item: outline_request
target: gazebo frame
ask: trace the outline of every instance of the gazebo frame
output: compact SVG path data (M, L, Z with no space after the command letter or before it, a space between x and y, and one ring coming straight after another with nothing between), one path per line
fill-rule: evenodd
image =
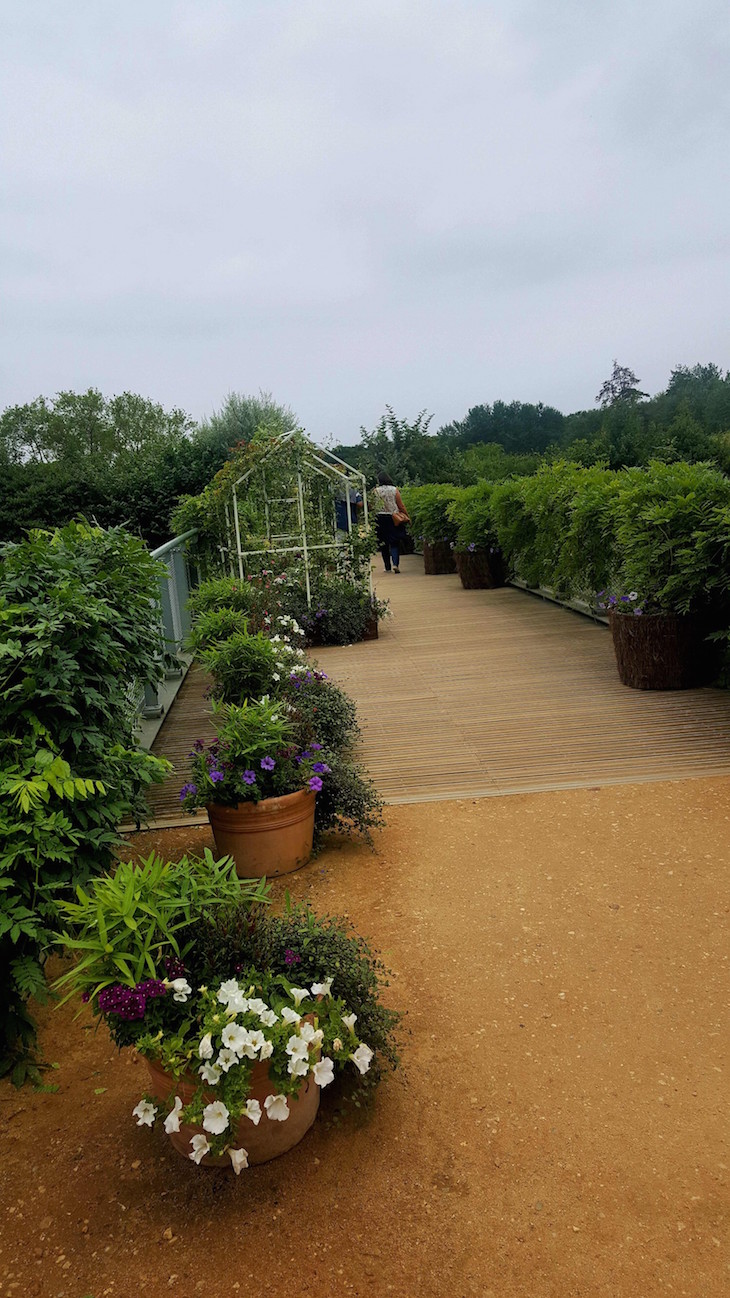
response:
M290 430L276 438L257 465L253 466L233 483L230 503L225 504L228 546L228 561L232 575L245 579L245 559L263 555L302 553L307 604L311 608L311 557L314 551L338 550L342 543L336 539L336 513L332 512L332 541L314 541L308 536L305 506L306 485L300 464L292 470L295 495L271 498L266 485L266 463L279 453L299 430ZM330 485L343 487L347 514L348 534L353 532L353 514L349 496L353 478L361 484L364 524L368 524L368 507L365 475L325 448L316 447L305 437L302 441L302 457L312 471L329 481ZM242 548L238 498L239 492L256 472L261 472L266 526L267 548L246 550ZM271 505L296 505L298 527L296 531L285 533L272 533ZM372 572L368 564L368 587L372 597ZM320 501L320 518L324 535L326 527Z

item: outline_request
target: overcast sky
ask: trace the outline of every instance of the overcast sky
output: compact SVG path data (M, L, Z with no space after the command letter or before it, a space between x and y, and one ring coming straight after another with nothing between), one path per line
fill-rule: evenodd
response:
M432 430L482 401L541 400L568 411L590 406L615 357L635 370L648 393L665 387L672 365L711 361L730 368L730 4L722 0L150 0L0 0L3 98L0 188L0 407L64 389L133 390L202 418L230 392L268 390L292 407L313 437L355 441L361 424L372 428L388 403L407 419L425 407L434 414Z

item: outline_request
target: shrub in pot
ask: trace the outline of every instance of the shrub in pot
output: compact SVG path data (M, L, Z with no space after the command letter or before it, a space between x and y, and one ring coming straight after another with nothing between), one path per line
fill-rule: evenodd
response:
M294 743L294 728L283 701L263 697L260 701L245 700L242 705L214 703L217 738L207 747L200 739L193 745L191 779L183 788L179 799L186 810L206 809L219 853L232 855L241 878L281 875L295 870L309 861L313 843L315 799L330 769L320 757L321 747L318 742L303 750Z
M236 1172L284 1153L302 1138L316 1117L320 1090L349 1073L356 1104L375 1086L387 1066L397 1066L394 1033L399 1016L379 1002L385 971L364 942L337 919L319 919L307 908L288 908L283 918L268 914L266 885L241 885L227 862L214 862L208 853L206 860L163 864L158 858L120 864L115 878L96 881L92 889L64 907L69 927L62 941L77 962L57 983L70 995L79 994L107 1026L119 1047L133 1046L148 1064L149 1086L131 1112L141 1127L161 1121L176 1150L196 1164L230 1167Z
M424 569L427 575L444 575L455 572L455 561L451 546L456 539L456 526L449 516L449 506L460 490L451 484L428 483L420 487L404 489L402 495L411 520L412 533L420 539L423 547Z
M454 549L456 565L464 589L489 588L505 585L505 567L490 514L490 501L493 488L491 483L483 482L461 490L453 499L448 510L450 519L458 527Z

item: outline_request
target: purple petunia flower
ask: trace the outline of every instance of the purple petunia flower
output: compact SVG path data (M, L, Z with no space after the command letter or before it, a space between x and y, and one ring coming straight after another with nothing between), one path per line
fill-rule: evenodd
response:
M627 603L630 602L628 596L623 594L620 598L621 602Z
M639 616L642 615L643 611L642 609L637 607L633 611L635 616Z
M172 981L177 978L184 976L186 972L185 964L176 956L171 956L164 959L165 970L168 978Z
M475 543L469 543L467 547L468 551L472 553L475 551L476 547Z
M215 783L223 781L225 777L223 772L218 770L213 770L209 772L210 780Z
M180 791L179 800L182 801L189 795L195 796L198 791L196 783L186 783Z
M322 747L322 745L318 743L311 743L310 746L311 750L316 751L321 751Z
M320 762L315 762L312 767L313 772L320 774L326 774L330 773L330 768L326 763Z
M289 966L301 962L301 957L291 949L285 949L284 956L285 965Z
M256 781L256 773L252 770L248 769L243 772L242 779L245 784L250 785L254 784Z
M314 775L308 781L308 788L313 791L318 792L322 789L323 785L322 779L318 776Z
M261 768L265 770L270 771L274 769L276 764L275 760L271 756L266 756L260 760L260 764Z
M194 753L198 753L202 752L204 748L204 742L200 739L196 739L198 740L194 741L192 750Z

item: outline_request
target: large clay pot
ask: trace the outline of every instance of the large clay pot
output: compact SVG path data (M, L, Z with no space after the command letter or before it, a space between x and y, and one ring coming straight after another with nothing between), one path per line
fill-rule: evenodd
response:
M489 554L485 549L455 551L456 565L464 589L489 589L503 586L505 581L504 563L500 552L496 550Z
M701 683L702 667L696 628L692 617L660 614L638 616L610 611L609 616L619 676L623 684L635 689L658 690L689 689Z
M455 563L454 554L448 541L428 542L424 540L423 545L424 569L426 575L447 575L455 572Z
M319 1108L320 1090L311 1073L303 1080L297 1097L288 1097L289 1117L284 1121L269 1120L264 1109L266 1096L278 1094L278 1088L269 1078L268 1066L265 1061L254 1064L249 1098L259 1100L263 1115L257 1125L245 1116L239 1120L232 1143L233 1147L246 1149L250 1165L264 1163L287 1152L299 1143L314 1122ZM198 1085L192 1076L174 1080L154 1061L145 1058L150 1077L150 1093L161 1102L167 1101L173 1096L179 1096L185 1106L191 1101ZM206 1134L200 1126L181 1126L179 1131L170 1133L169 1138L175 1151L188 1158L191 1151L191 1138L197 1134ZM204 1156L200 1165L215 1167L231 1167L230 1157L226 1154L218 1157ZM206 1092L206 1102L212 1102L217 1098L214 1087Z
M234 807L213 803L206 804L217 851L222 856L230 855L234 860L238 876L242 878L276 877L294 871L308 862L312 851L316 794L308 788L290 794L254 802L243 802Z

